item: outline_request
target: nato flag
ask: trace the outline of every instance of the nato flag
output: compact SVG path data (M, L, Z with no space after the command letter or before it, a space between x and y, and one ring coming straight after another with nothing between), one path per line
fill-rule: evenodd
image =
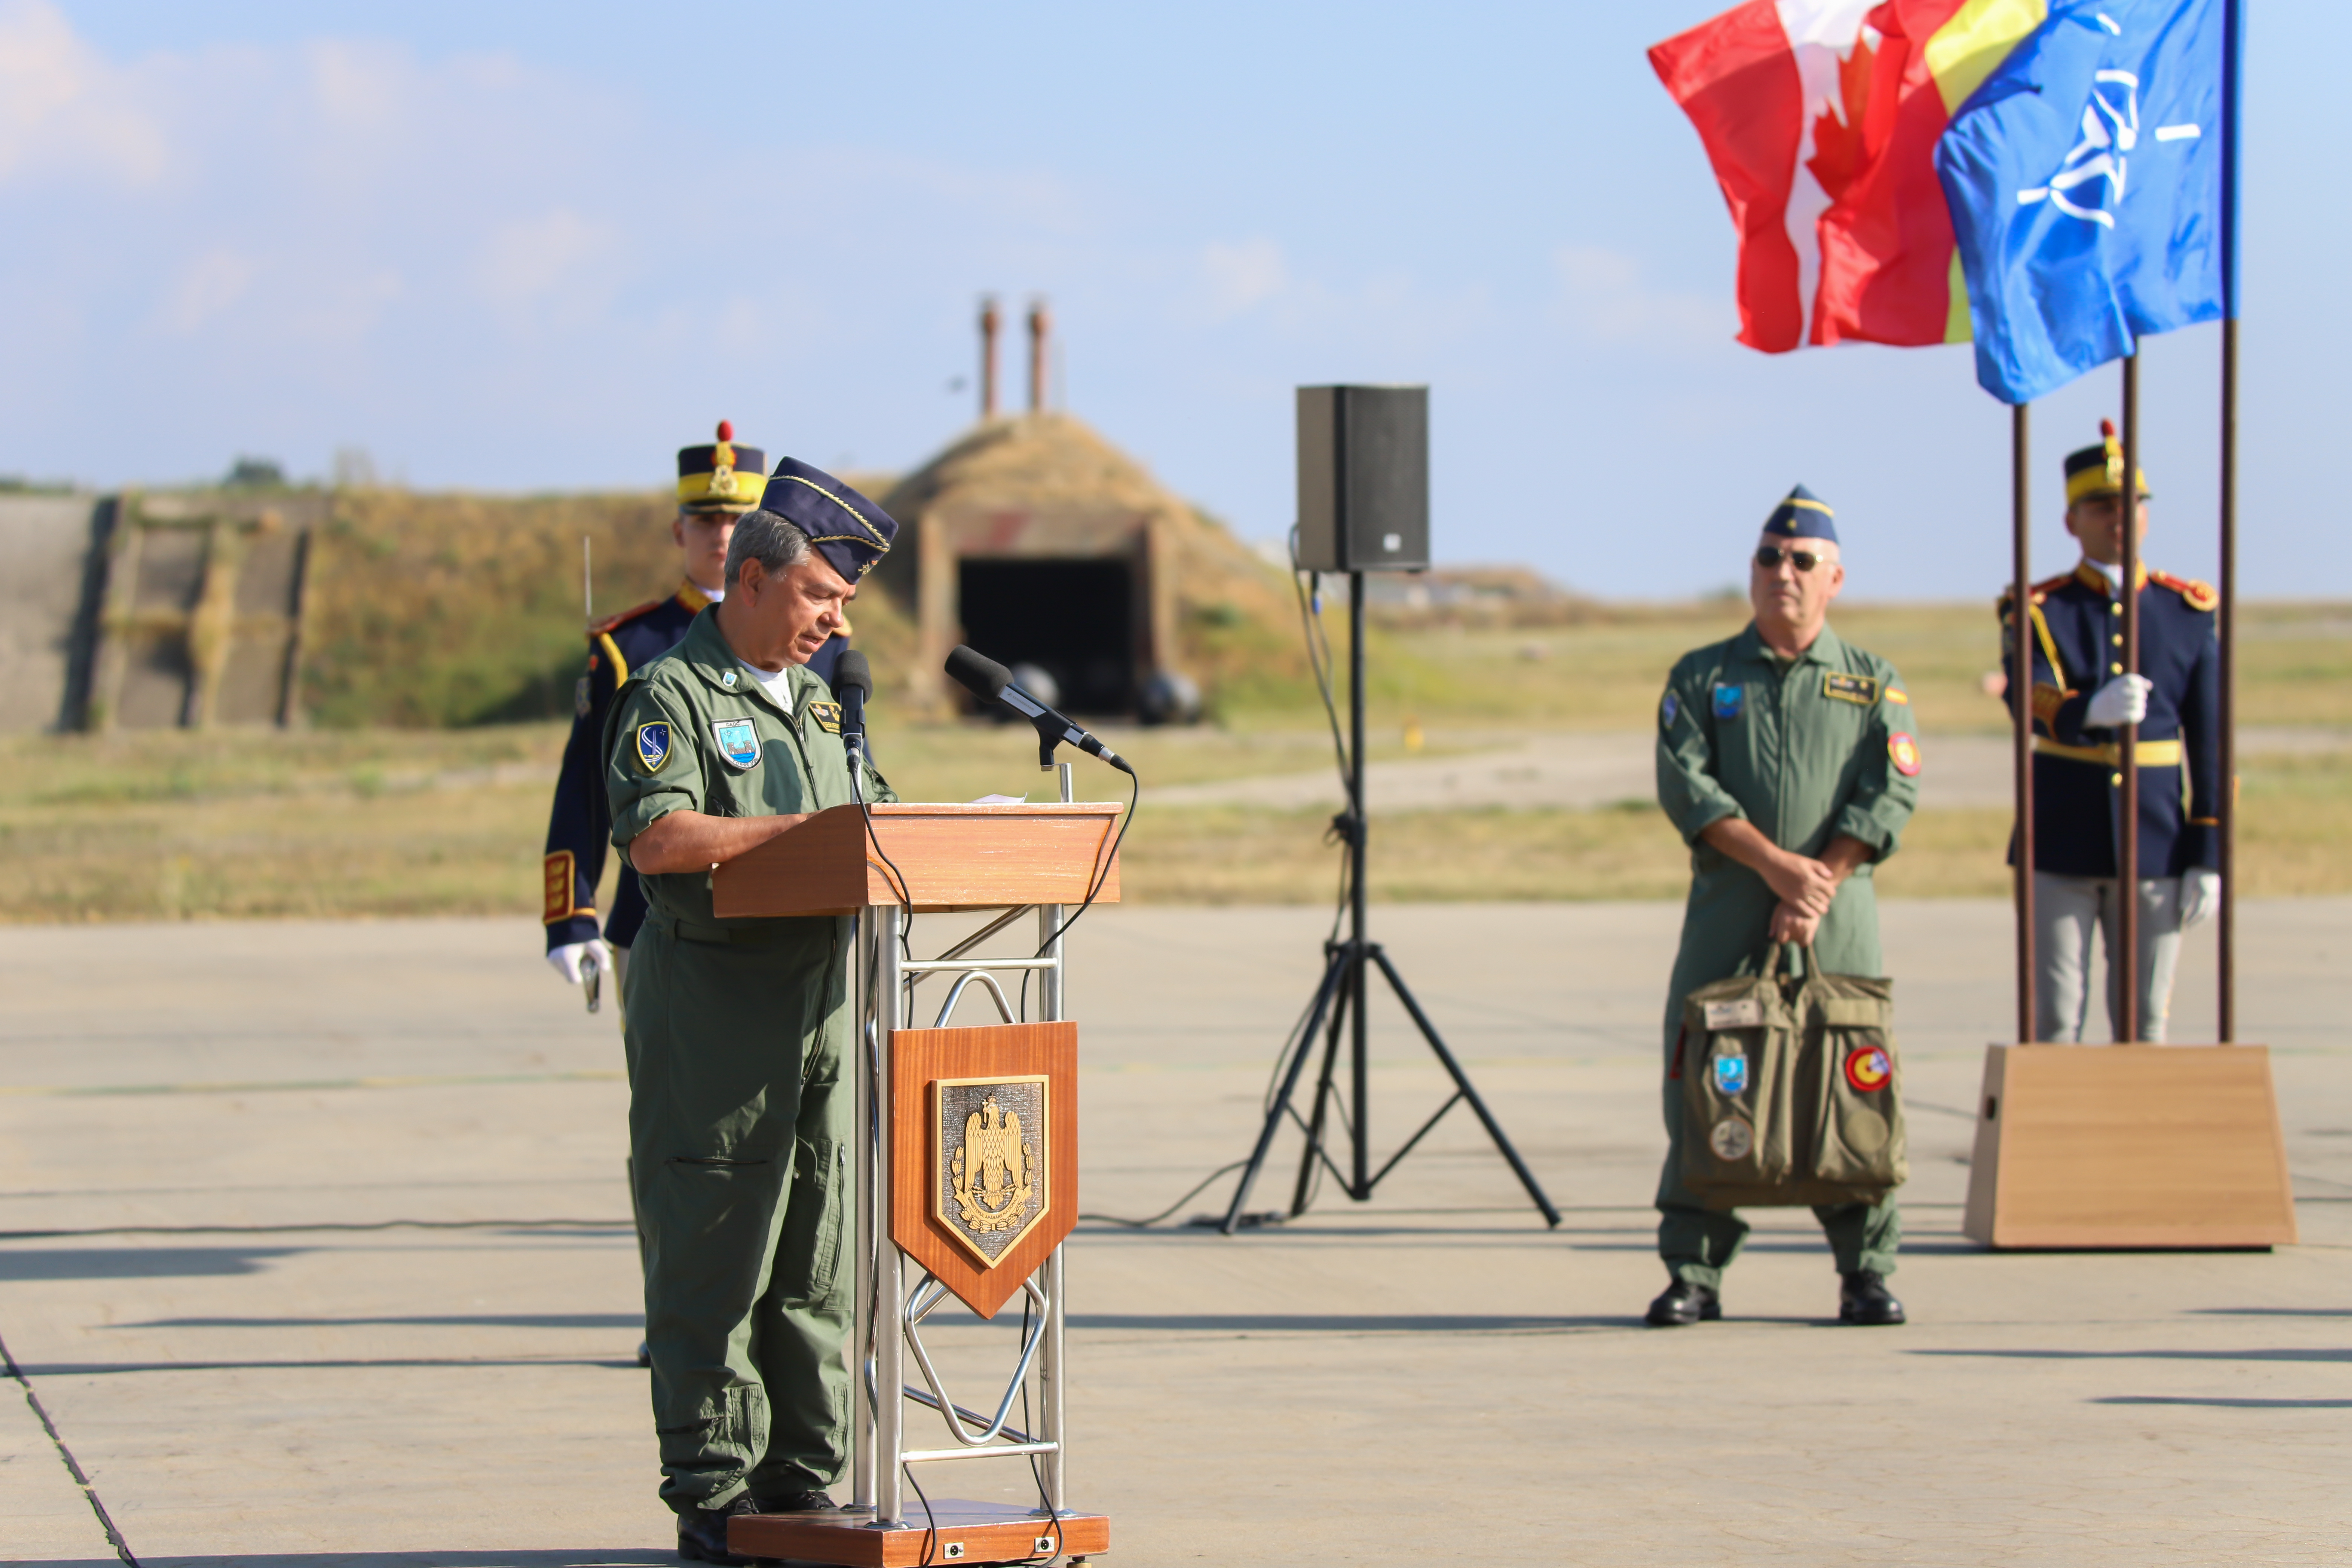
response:
M2234 130L2225 122L2225 35L2237 20L2229 0L2058 0L2042 26L2015 47L1954 115L1935 153L1967 280L1979 384L2010 404L2028 402L2135 348L2137 337L2234 313L2229 258L2235 216L2225 213L2225 170Z

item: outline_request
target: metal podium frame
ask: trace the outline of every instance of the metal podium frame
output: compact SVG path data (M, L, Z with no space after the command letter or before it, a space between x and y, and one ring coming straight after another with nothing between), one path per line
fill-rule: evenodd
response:
M889 1234L891 1166L885 1141L893 1093L892 1034L913 1025L916 989L931 975L955 975L936 1021L943 1026L966 991L975 985L987 993L1006 1023L1015 1019L997 975L1035 973L1040 1023L1064 1018L1063 942L1057 934L1067 905L1015 905L935 960L905 957L906 909L894 905L867 905L856 914L858 1085L855 1111L856 1280L855 1325L851 1342L853 1510L871 1512L875 1528L898 1528L912 1522L906 1518L904 1466L994 1457L1029 1457L1036 1466L1046 1504L1039 1519L1068 1517L1066 1489L1064 1246L1060 1244L1022 1287L1041 1311L992 1415L971 1410L950 1400L921 1343L920 1322L948 1294L927 1271L911 1290L906 1285L906 1258ZM971 959L961 956L1032 909L1036 911L1042 952L1027 959ZM938 1412L954 1446L909 1449L903 1419L910 1404ZM1040 1387L1034 1433L1017 1431L1007 1421L1034 1365ZM1060 801L1073 804L1073 765L1057 763ZM905 1382L909 1349L928 1387L910 1386Z

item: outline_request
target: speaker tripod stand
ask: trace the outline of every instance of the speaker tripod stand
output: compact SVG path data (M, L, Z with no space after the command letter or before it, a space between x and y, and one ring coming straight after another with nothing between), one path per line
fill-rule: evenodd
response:
M1307 1209L1318 1163L1339 1180L1350 1200L1368 1202L1377 1187L1457 1103L1467 1103L1549 1225L1556 1228L1562 1219L1383 948L1369 939L1366 868L1369 831L1365 807L1364 572L1349 571L1349 742L1347 809L1336 821L1348 858L1349 898L1347 937L1325 942L1326 966L1305 1026L1219 1229L1230 1236L1243 1224L1245 1204L1284 1121L1294 1118L1293 1099L1319 1033L1322 1058L1289 1214L1295 1218ZM1369 1100L1369 991L1372 969L1376 968L1455 1085L1454 1091L1376 1172L1370 1169ZM1335 1109L1346 1133L1348 1165L1343 1171L1326 1149ZM1342 1035L1348 1041L1349 1085L1343 1102L1337 1079Z

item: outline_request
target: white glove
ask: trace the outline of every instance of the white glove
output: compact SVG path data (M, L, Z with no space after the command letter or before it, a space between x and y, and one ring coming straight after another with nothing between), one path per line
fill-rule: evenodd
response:
M2186 871L2181 878L2180 899L2180 923L2183 930L2194 927L2217 914L2220 907L2222 883L2219 873L2210 869L2196 868Z
M593 939L587 942L562 945L548 952L546 960L567 983L577 985L583 984L588 971L593 970L608 978L614 973L614 957L611 951L604 941Z
M2100 688L2090 700L2084 721L2086 727L2112 729L2141 722L2147 717L2153 683L2148 678L2136 674L2119 675Z

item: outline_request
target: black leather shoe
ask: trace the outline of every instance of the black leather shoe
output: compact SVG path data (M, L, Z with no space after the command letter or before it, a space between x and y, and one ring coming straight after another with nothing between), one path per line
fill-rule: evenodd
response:
M1654 1327L1685 1326L1704 1321L1718 1321L1722 1315L1718 1292L1708 1287L1678 1278L1649 1305L1646 1316L1647 1325Z
M840 1507L828 1493L821 1490L801 1490L761 1497L758 1504L758 1511L763 1514L789 1514L835 1510Z
M1906 1321L1905 1308L1887 1289L1884 1278L1874 1270L1864 1269L1842 1275L1839 1322L1856 1325L1900 1325Z
M677 1515L677 1557L682 1561L726 1564L737 1568L770 1561L734 1553L728 1545L728 1521L733 1517L762 1511L747 1491L719 1509L688 1508Z

